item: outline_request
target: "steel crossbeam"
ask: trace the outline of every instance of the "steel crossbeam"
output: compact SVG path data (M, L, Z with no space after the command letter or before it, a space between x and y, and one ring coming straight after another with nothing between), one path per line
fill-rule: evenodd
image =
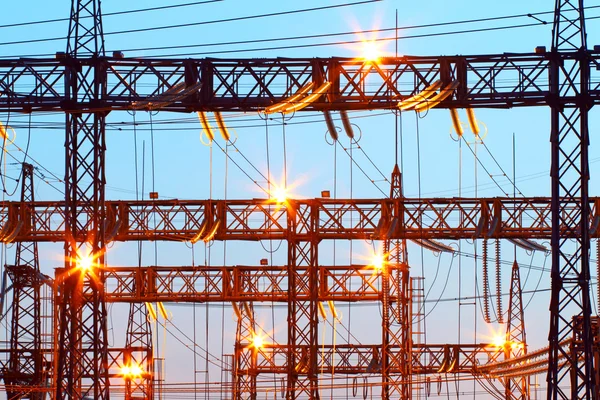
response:
M290 202L313 209L318 215L314 234L320 239L379 239L384 233L378 227L382 218L389 218L389 213L381 211L392 209L397 202L404 219L404 226L388 233L391 239L433 239L512 238L549 239L551 235L551 199L542 197L528 198L433 198L392 200L384 199L322 199L290 200ZM177 241L194 240L208 216L210 224L220 221L214 240L272 240L286 239L289 229L287 220L288 208L275 206L266 200L254 199L250 200L216 200L106 201L106 237L108 241L158 240ZM56 242L65 240L65 215L63 202L37 202L23 210L19 202L6 202L0 205L0 239L6 242L36 241L41 242ZM600 198L589 198L589 224L591 237L600 237ZM573 198L562 207L565 221L575 220L578 214L577 199ZM560 231L565 238L577 238L578 232L565 226ZM32 216L31 227L24 226L19 221ZM85 211L79 215L82 220L92 218Z
M377 63L348 58L282 59L126 59L106 57L79 58L75 61L67 55L58 59L0 59L0 112L9 110L13 112L39 110L58 112L131 109L160 109L164 111L189 112L197 110L211 111L259 111L290 96L309 82L332 81L332 87L322 99L308 106L305 110L351 110L394 109L399 101L417 93L438 79L447 83L456 80L460 83L455 95L440 104L438 108L474 107L501 108L547 105L551 91L549 81L551 56L550 52L543 54L520 54L510 53L491 55L381 58ZM75 104L66 101L64 81L68 66L75 62L80 68L97 70L99 80L107 84L101 99L83 99ZM600 63L600 53L591 51L586 60L590 68L589 96L592 104L600 103L600 73L596 68ZM576 51L561 52L562 60L578 60L580 56ZM566 94L562 100L567 104L576 104L579 100L575 94ZM172 95L174 88L188 88Z

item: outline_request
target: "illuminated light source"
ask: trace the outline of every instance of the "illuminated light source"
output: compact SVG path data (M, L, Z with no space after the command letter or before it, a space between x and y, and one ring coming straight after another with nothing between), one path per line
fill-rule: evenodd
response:
M381 56L380 54L379 47L375 41L369 40L371 41L362 41L363 47L362 51L363 59L370 62L377 62Z
M275 201L276 203L281 204L286 202L288 197L287 189L285 187L281 187L277 186L271 191L270 196L271 200Z
M433 97L428 101L417 104L414 108L415 111L421 111L428 110L436 106L451 95L452 95L453 91L458 87L459 83L456 79L450 84L444 87L438 94Z
M135 377L140 377L142 374L142 369L139 365L134 363L130 368L130 374Z
M264 346L264 342L263 338L259 335L258 334L254 334L252 338L252 347L253 347L258 350L259 349L260 349Z
M504 335L497 335L493 337L493 339L492 343L495 347L500 348L504 348L504 347L507 343L506 339Z
M202 126L203 131L200 133L204 132L209 140L207 144L202 138L202 134L200 138L203 144L208 145L210 145L214 139L214 133L212 127L209 122L205 112L201 111L198 111L197 114L199 119Z
M131 379L140 378L143 374L143 370L140 365L136 364L138 363L133 362L133 363L129 365L125 365L121 367L121 375L122 375L124 379Z
M476 119L474 110L471 108L467 108L466 110L469 123L472 133L477 137L479 136L480 130L478 123Z
M463 136L464 132L457 109L453 108L450 111L451 116L454 129L458 136L461 137Z
M384 269L385 263L385 259L383 255L379 254L374 254L372 258L371 264L374 268L374 269L378 271L382 271Z
M78 268L84 271L90 271L92 268L94 264L94 260L93 256L89 255L83 255L79 254L77 260L76 259L76 264Z
M412 108L421 102L428 100L428 98L435 94L435 93L442 85L441 80L437 80L432 84L424 89L424 90L420 92L415 95L405 99L398 103L398 107L402 110L407 110Z
M222 116L220 112L214 112L215 120L220 133L224 140L227 142L230 140L230 134L223 120Z
M313 87L314 83L310 82L304 86L299 89L295 94L283 101L274 105L270 106L265 109L265 114L270 114L278 112L282 109L290 104L295 102L299 100L303 96Z

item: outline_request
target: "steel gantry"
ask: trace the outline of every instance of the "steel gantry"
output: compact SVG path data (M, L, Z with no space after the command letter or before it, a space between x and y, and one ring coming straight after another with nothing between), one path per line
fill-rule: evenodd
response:
M600 53L587 49L582 0L556 0L552 46L548 52L541 48L533 54L381 58L378 62L339 58L317 59L152 59L127 59L105 56L99 0L73 0L67 53L58 53L55 59L0 59L0 112L56 111L66 114L66 195L64 203L35 203L23 217L19 204L2 204L0 211L3 241L64 241L66 263L56 291L58 331L55 365L57 398L108 398L105 292L102 268L96 276L77 268L77 262L88 250L97 265L104 265L104 245L111 240L191 240L209 214L219 240L287 239L288 248L287 280L297 283L288 288L287 304L293 314L288 327L288 393L303 393L312 398L318 397L316 379L318 240L372 238L382 218L389 218L381 210L392 205L405 220L385 239L396 240L431 238L516 237L521 239L551 237L552 257L552 289L548 392L548 399L597 398L595 389L589 291L589 241L598 235L596 200L588 199L588 112L600 99ZM348 201L292 201L275 213L261 201L221 202L158 202L152 203L104 202L105 118L110 110L219 111L261 111L271 104L284 100L310 82L317 87L327 82L329 88L305 110L394 109L399 101L416 94L436 81L457 83L453 95L440 103L438 108L547 106L551 107L552 195L550 199L494 199L482 200L448 199ZM563 343L576 332L575 351L566 351ZM25 231L19 221L31 217L33 227ZM148 214L157 215L160 224L149 225ZM257 224L246 215L265 216ZM459 223L447 217L459 214Z

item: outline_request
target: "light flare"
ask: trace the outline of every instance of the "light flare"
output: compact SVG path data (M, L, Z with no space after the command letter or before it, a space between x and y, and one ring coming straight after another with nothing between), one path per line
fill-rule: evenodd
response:
M275 187L275 188L271 190L270 197L270 199L274 201L278 204L282 204L286 202L288 198L288 192L287 188L278 186Z
M252 338L252 347L257 350L258 350L264 347L265 344L264 341L263 337L260 335L255 333Z

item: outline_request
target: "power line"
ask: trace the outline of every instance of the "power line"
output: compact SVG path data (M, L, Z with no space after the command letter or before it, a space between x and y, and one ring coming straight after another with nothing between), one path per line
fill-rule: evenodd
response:
M130 10L107 13L102 14L103 17L120 15L144 12L178 8L199 5L225 1L223 0L204 0L206 1L201 1L189 3L171 5L147 8ZM7 28L36 25L60 22L66 22L70 21L70 18L57 18L55 19L49 19L45 20L31 21L1 25L0 24L0 28ZM89 16L85 16L80 19L88 18L92 18Z
M353 6L383 1L384 0L362 0L356 2L339 4L335 5L316 7L262 14L258 14L239 17L235 17L222 19L170 25L133 29L109 32L105 32L104 36L154 31L195 26L214 24L226 22L238 22L244 20L257 19L277 16L288 15L345 7ZM66 36L49 38L24 40L0 43L0 45L9 45L35 43L61 40L65 40Z
M525 14L519 14L504 16L480 18L474 19L415 25L410 26L363 30L307 35L297 36L279 37L238 41L207 43L185 45L154 47L124 49L119 49L122 51L147 51L184 48L205 47L222 46L246 44L270 42L320 38L362 34L377 33L396 31L396 29L407 30L466 24L475 23L488 22L500 20L528 17L532 17L540 15L552 14L553 10L535 13ZM590 9L595 8L600 8L600 6L591 6Z

